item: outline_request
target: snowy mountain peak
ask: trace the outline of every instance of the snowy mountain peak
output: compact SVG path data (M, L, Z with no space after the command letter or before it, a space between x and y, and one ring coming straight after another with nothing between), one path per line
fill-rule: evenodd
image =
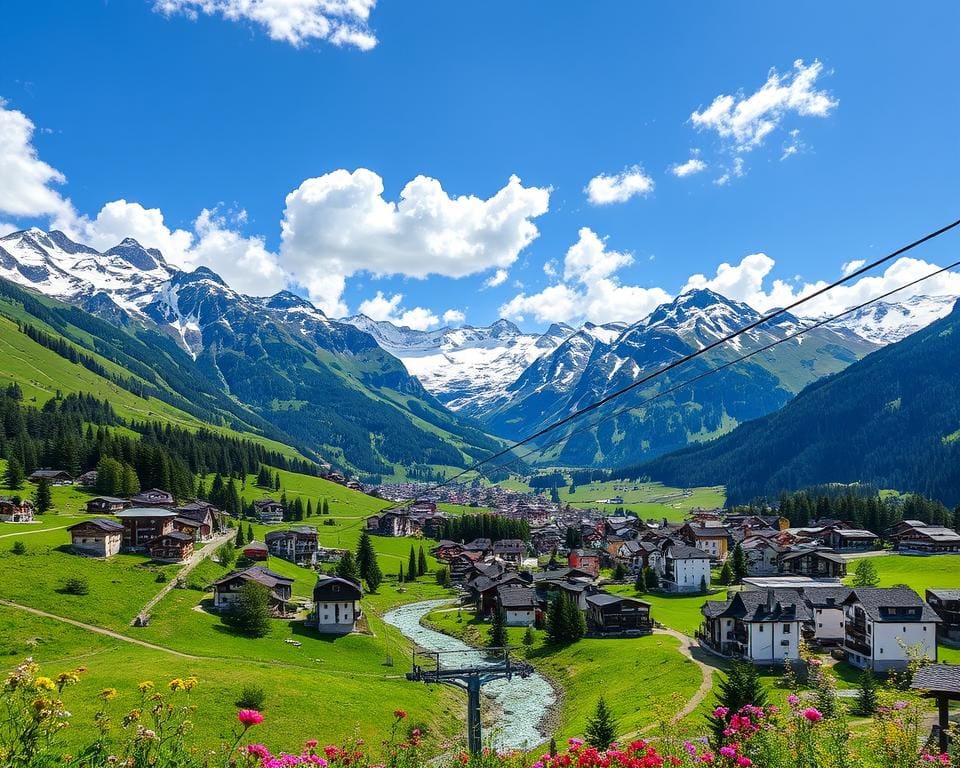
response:
M898 302L877 302L830 323L827 327L838 330L844 329L876 344L884 345L896 342L936 321L948 315L953 309L958 297L945 295L937 296L929 296L921 295L908 298Z

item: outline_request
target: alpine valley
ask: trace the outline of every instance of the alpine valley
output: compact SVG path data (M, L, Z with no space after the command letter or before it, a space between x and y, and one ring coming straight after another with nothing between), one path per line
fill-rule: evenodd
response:
M574 327L556 323L542 333L527 333L505 319L487 326L418 331L359 315L340 320L331 319L305 299L286 291L262 299L237 293L207 267L185 273L166 262L162 254L128 238L104 253L73 241L60 232L29 229L0 238L0 278L4 278L0 311L19 331L105 375L113 386L157 399L206 423L293 445L305 456L367 475L391 475L401 466L463 467L503 445L501 439L517 439L636 381L674 360L760 318L755 309L705 289L686 292L638 321ZM568 466L620 466L645 460L727 433L743 422L777 411L809 384L840 371L886 343L900 339L949 312L951 303L943 297L917 297L900 304L885 304L791 340L783 340L810 322L786 314L635 391L583 422L550 435L535 461ZM677 386L751 351L781 341L777 346L686 386Z
M708 290L689 291L635 323L586 324L578 328L555 324L542 334L526 334L504 319L488 327L416 331L357 315L345 321L369 331L383 348L398 358L447 407L477 419L491 432L512 439L521 438L566 415L636 381L672 361L759 319L757 310ZM676 373L663 376L588 418L598 426L588 429L580 422L550 435L539 458L543 463L573 466L620 466L723 435L741 423L778 410L808 384L839 371L882 345L897 341L951 311L952 298L921 296L896 304L879 304L791 340L781 340L817 321L785 315L750 332L737 343L721 346ZM776 347L678 390L678 385L740 356L779 341Z

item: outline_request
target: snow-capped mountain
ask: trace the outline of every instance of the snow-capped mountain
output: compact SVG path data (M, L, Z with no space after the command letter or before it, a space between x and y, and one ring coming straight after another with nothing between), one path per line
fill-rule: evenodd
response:
M47 232L34 228L12 233L0 239L0 276L43 293L87 308L96 307L102 313L110 302L128 313L139 314L162 284L169 280L177 270L166 263L159 251L145 248L130 237L103 253L72 241L60 231Z
M392 463L462 465L497 448L500 444L442 407L371 335L353 325L329 319L307 300L285 291L265 298L247 296L234 290L209 268L201 267L189 273L174 269L159 253L128 239L104 253L74 242L61 233L33 229L0 238L0 277L85 309L99 318L87 318L82 325L103 331L94 352L138 374L146 384L130 379L135 390L144 386L222 426L239 419L263 433L299 447L308 455L319 453L335 463L368 472L388 471ZM125 335L114 332L117 325L136 329L138 357L128 356ZM71 343L83 345L85 338L70 336ZM166 337L172 337L180 348L175 350ZM145 355L141 341L152 350Z
M612 339L622 331L624 324L597 325L588 323L578 330L564 324L553 324L543 333L525 333L509 321L501 319L486 327L466 326L423 331L397 326L387 321L375 321L363 315L357 315L343 320L370 333L382 348L401 360L410 374L417 377L430 392L451 409L473 416L481 416L493 409L504 400L508 389L522 374L538 361L575 337L589 338L590 346L598 340Z
M771 350L673 392L666 391L749 351L779 340L806 324L789 314L765 324L640 388L597 415L603 416L632 403L644 406L604 422L597 430L583 432L583 424L578 424L548 452L551 460L577 464L626 463L644 456L653 456L724 432L741 422L776 410L806 385L827 374L835 373L877 347L845 329L819 328L802 337L784 342ZM655 309L647 318L626 328L609 343L575 336L535 362L509 387L506 398L481 417L490 429L510 437L522 436L631 384L672 362L758 320L760 315L748 305L730 300L709 290L695 290Z
M878 302L855 312L830 324L830 328L844 328L876 344L883 345L899 341L949 314L957 300L957 296L932 296L920 295L897 302Z

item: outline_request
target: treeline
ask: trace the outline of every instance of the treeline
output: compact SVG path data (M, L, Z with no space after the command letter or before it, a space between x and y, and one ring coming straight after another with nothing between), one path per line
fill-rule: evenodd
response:
M90 469L104 469L103 479L98 481L97 490L106 495L131 495L141 488L158 487L169 491L179 498L190 498L198 493L197 476L212 473L234 476L243 481L247 474L257 473L263 463L298 472L317 473L318 467L302 460L294 460L251 441L225 436L206 430L194 432L156 422L126 423L117 416L109 402L86 394L74 394L52 398L40 408L22 404L20 387L11 384L0 398L0 454L9 462L15 462L28 473L43 467L62 469L75 477ZM114 428L125 427L137 433L136 437Z
M494 541L505 539L518 539L529 542L530 534L529 522L522 520L516 520L493 514L468 514L448 517L444 522L441 531L441 538L456 542L467 543L477 538L488 538Z
M882 499L874 488L871 494L862 487L832 486L819 486L815 488L789 493L782 493L776 503L771 505L767 500L758 500L746 505L733 506L729 511L733 514L768 514L773 507L784 517L788 518L792 526L804 526L815 520L826 519L842 520L859 528L864 528L885 537L894 526L906 519L918 519L933 525L941 525L952 528L960 522L960 508L951 511L940 502L914 494L903 497L892 495Z

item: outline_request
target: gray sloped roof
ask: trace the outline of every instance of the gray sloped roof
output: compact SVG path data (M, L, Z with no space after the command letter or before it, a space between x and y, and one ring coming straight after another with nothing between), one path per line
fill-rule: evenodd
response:
M87 526L93 526L110 533L123 531L123 525L115 520L103 518L95 518L97 519L85 520L76 524L69 526L67 530L72 531L75 529Z
M960 665L942 664L929 664L921 667L914 673L911 688L915 689L956 694L960 694Z
M887 588L865 587L853 589L845 602L849 604L859 602L870 619L874 621L900 623L906 621L939 622L940 618L936 613L918 594L908 587L893 587Z

